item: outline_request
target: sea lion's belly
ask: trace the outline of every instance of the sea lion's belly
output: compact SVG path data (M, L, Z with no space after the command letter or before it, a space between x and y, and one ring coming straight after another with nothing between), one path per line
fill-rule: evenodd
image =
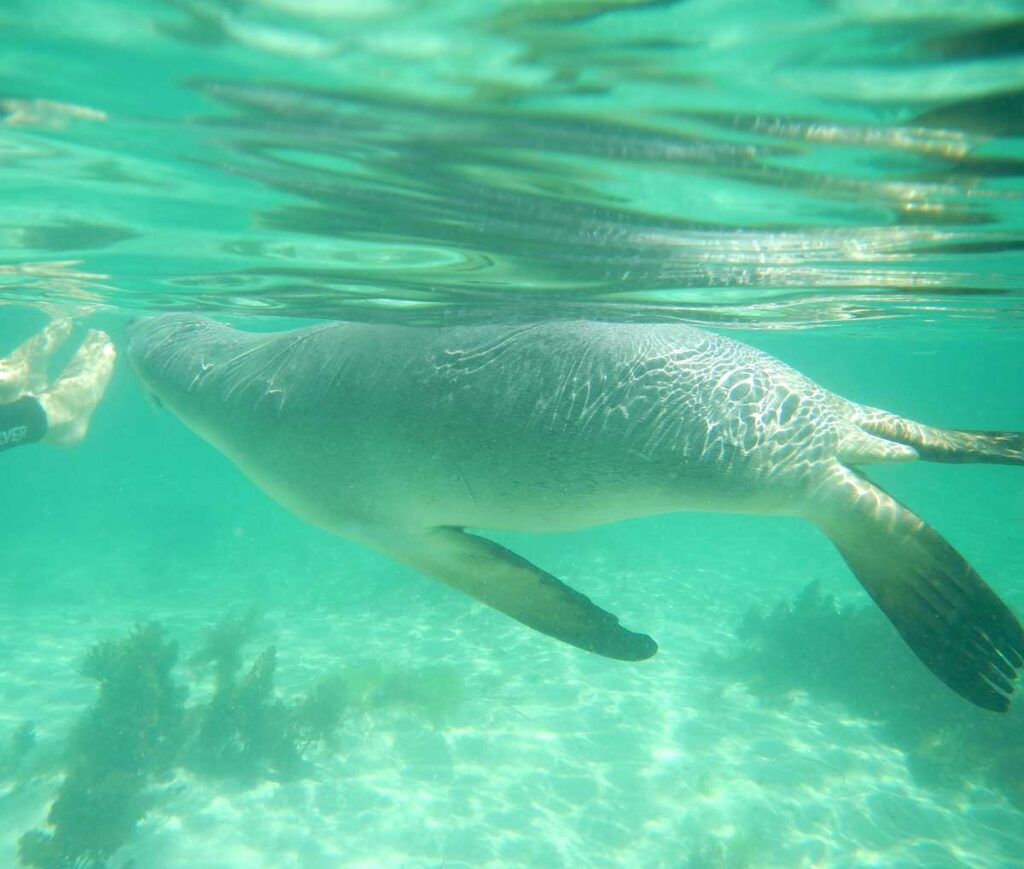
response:
M779 499L779 487L766 484L767 456L744 451L741 445L723 444L709 451L695 429L691 445L677 434L656 446L626 429L531 428L515 417L485 420L480 415L379 415L369 412L314 428L296 424L293 437L282 436L281 430L264 444L253 441L234 451L229 443L220 446L270 494L311 523L342 534L359 525L475 527L511 531L552 532L571 530L642 516L690 509L771 512Z

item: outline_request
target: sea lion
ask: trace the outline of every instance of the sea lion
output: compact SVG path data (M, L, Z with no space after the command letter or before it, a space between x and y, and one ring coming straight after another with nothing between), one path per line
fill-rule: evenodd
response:
M135 321L128 329L130 359L145 388L203 438L221 450L272 497L310 523L368 545L478 599L541 632L595 653L623 660L644 660L658 649L651 637L627 630L589 599L501 546L463 529L558 531L669 511L694 510L800 515L820 526L914 652L947 685L980 707L1004 712L1024 658L1024 631L1017 619L960 555L927 524L852 468L863 463L914 460L1024 464L1024 433L938 430L845 400L763 352L725 337L680 324L619 324L591 321L551 321L510 325L410 326L334 324L270 334L245 333L195 315L173 314Z

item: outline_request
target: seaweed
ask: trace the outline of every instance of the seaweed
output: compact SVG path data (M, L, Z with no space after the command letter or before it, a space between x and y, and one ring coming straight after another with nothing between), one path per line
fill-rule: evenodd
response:
M276 650L269 646L259 656L241 679L227 678L219 681L214 695L209 704L198 709L198 731L190 752L189 765L198 772L215 776L227 776L241 779L292 778L302 770L302 760L298 745L298 736L288 708L274 693L273 676L276 664Z
M297 699L287 702L275 692L276 649L269 645L247 663L247 648L262 631L262 620L254 610L239 616L226 616L206 632L190 662L202 680L213 674L208 699L185 708L186 691L172 676L178 649L155 622L134 629L125 639L94 644L85 654L79 673L99 683L98 700L83 713L72 729L65 758L65 777L47 817L51 830L30 830L19 839L19 858L24 865L40 869L103 866L131 836L152 805L151 785L181 764L202 775L248 783L268 779L290 779L308 771L302 750L330 740L349 715L389 709L410 710L436 720L461 696L461 681L446 668L400 670L369 666L328 674ZM0 754L0 774L17 772L34 746L34 726L26 723L14 733Z
M36 745L36 737L34 722L28 721L17 727L0 748L0 779L8 779L17 777L25 766L27 758L33 751Z
M245 647L264 632L263 616L258 609L251 608L242 614L234 617L228 613L213 626L205 631L201 644L189 661L190 666L199 670L212 664L218 684L232 681L242 666Z
M293 704L291 712L296 731L304 744L330 741L341 724L351 705L352 695L349 683L342 673L331 673L317 681L302 699Z
M880 715L888 692L901 693L921 688L932 694L925 675L915 671L916 662L896 637L882 614L874 607L841 607L832 595L823 593L816 581L805 587L792 602L783 602L767 613L756 607L747 612L735 634L742 643L736 652L719 662L725 670L749 683L752 692L774 704L784 703L791 692L800 688L819 700L854 703L862 714L872 718Z
M331 673L315 683L302 699L292 704L291 713L300 738L307 742L329 742L347 718L360 715L375 715L387 711L424 718L436 725L460 703L463 695L463 683L457 672L445 666L430 666L404 669L364 663Z
M1024 809L1024 710L1015 705L1006 715L995 715L969 705L937 683L907 649L876 606L841 606L812 582L794 601L777 605L769 614L755 608L746 614L736 632L740 647L731 655L713 657L712 665L747 684L752 692L768 704L787 703L798 690L820 702L838 703L855 715L877 722L883 738L906 754L909 771L921 785L960 791L982 782L998 790L1017 807Z
M452 668L435 665L405 669L368 665L348 670L344 675L349 687L350 705L355 709L368 712L388 709L421 715L436 723L442 719L461 702L463 690L461 678Z
M247 646L262 628L259 617L251 612L240 617L227 616L210 631L191 662L200 668L213 667L215 687L209 704L195 708L196 732L189 751L189 766L199 773L248 780L271 778L290 779L304 772L303 750L315 744L329 743L348 716L390 709L416 712L433 721L439 720L461 697L461 680L447 668L431 667L405 670L369 665L333 672L320 679L300 698L287 703L277 697L274 687L275 649L269 646L257 657L243 677L239 677Z
M689 852L680 864L681 869L744 869L757 863L755 859L758 848L759 837L751 833L737 835L732 838L721 838L709 835L695 840Z
M150 780L171 770L184 740L184 690L170 678L177 653L176 644L164 639L160 625L150 624L136 628L125 640L100 643L88 650L79 672L100 684L99 697L74 726L68 749L67 774L47 817L53 832L33 829L19 839L19 858L24 865L44 869L58 869L79 865L101 865L127 841L150 806L145 790Z

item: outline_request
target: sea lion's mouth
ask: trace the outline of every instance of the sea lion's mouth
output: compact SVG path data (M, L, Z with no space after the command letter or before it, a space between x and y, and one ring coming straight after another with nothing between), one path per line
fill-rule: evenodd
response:
M122 345L126 350L126 355L131 371L139 382L145 384L142 368L141 361L146 348L143 346L147 344L140 334L140 328L153 318L145 317L133 317L125 324L122 335ZM143 389L149 395L153 395L150 389Z
M122 337L130 369L142 388L147 399L160 409L165 407L160 395L167 383L173 382L173 378L168 377L168 364L174 357L168 351L177 343L181 343L182 335L177 320L160 315L135 317L125 324Z

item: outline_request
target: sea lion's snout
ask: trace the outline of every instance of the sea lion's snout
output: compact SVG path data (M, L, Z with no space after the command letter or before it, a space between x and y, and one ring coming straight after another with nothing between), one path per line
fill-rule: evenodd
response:
M137 372L135 364L135 359L137 355L138 345L138 339L140 327L153 318L147 317L133 317L127 321L122 332L122 347L126 349L126 354L133 370Z
M197 370L207 371L210 365L209 360L217 357L216 336L232 331L206 318L192 314L166 314L132 318L124 327L123 335L126 354L131 369L146 391L158 402L165 403L171 395L186 392L195 385Z
M155 334L168 333L173 322L179 320L181 315L158 315L154 316L139 316L131 318L125 325L123 335L130 355L136 355L144 346L149 344Z
M154 326L162 317L143 317L132 317L125 325L122 335L122 345L125 349L130 368L138 379L144 383L147 383L146 370L146 360L153 345L151 338Z
M134 363L140 353L140 349L146 342L146 334L154 322L163 318L157 316L138 316L130 319L125 325L123 331L123 344L127 350L128 358Z
M125 324L123 331L123 335L126 341L132 340L145 326L155 320L162 319L159 315L155 316L135 316L130 318Z

